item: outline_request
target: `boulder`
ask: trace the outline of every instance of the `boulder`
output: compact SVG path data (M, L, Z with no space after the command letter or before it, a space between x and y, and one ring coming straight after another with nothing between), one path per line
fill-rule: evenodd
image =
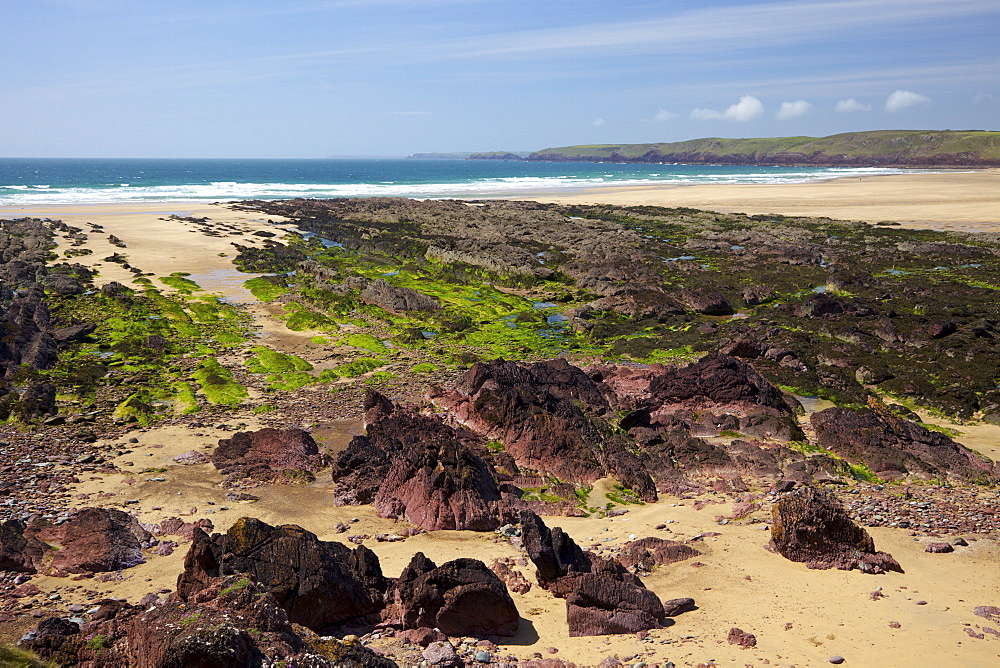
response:
M449 636L515 636L519 625L519 614L505 584L481 561L462 557L437 567L419 552L411 569L407 568L397 583L400 617L404 629L435 628Z
M805 562L809 568L826 569L833 567L843 570L859 569L866 573L903 572L898 562L885 552L876 552L873 540L867 532L852 521L846 511L831 493L812 487L802 487L779 498L773 505L770 548L792 561Z
M40 565L48 547L41 541L29 534L25 536L26 522L19 520L10 519L0 522L0 571L31 573L37 572L36 564Z
M701 552L683 543L654 537L646 537L627 543L622 549L617 558L621 564L632 571L650 572L656 567L682 561L696 556L700 556Z
M49 567L53 572L74 573L115 571L131 567L145 562L142 552L143 543L148 544L153 536L141 526L135 517L117 509L101 508L85 508L76 512L67 520L60 524L32 523L27 529L33 536L51 545L58 545L58 549L54 551Z
M297 428L283 429L265 428L254 432L238 432L228 439L220 439L219 444L212 456L212 462L227 478L226 485L232 486L238 483L246 485L260 484L280 479L304 481L312 480L313 471L322 466L323 460L317 445L308 432Z
M693 312L715 316L731 315L735 312L729 301L720 291L701 287L684 288L681 292L681 299Z
M180 600L191 601L217 575L241 574L264 585L293 622L314 630L337 624L362 621L375 618L383 606L385 592L391 583L382 575L378 559L371 551L362 546L352 550L341 543L321 541L313 534L295 525L272 526L253 518L240 518L224 536L217 534L210 539L199 530L185 559L185 571L178 577L177 593Z
M80 635L80 627L76 622L57 617L48 617L39 622L35 628L24 635L17 643L18 647L36 654L40 657L51 662L55 665L74 665L81 644Z

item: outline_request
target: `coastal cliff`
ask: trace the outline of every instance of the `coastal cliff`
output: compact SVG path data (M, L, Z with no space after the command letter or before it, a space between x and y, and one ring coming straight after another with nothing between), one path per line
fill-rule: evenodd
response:
M1000 167L1000 131L912 131L890 130L839 134L821 138L807 137L757 138L739 139L708 138L666 143L603 145L583 145L549 148L531 153L525 160L542 161L665 163L779 166L851 167ZM495 154L473 154L469 159L495 159Z

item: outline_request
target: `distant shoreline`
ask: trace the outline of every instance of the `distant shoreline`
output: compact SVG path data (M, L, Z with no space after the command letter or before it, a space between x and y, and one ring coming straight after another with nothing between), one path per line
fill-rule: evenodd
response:
M525 200L563 204L600 204L687 207L727 212L827 217L872 222L895 221L908 228L1000 233L1000 169L985 169L839 177L804 183L776 184L656 184L637 186L617 186L613 184L580 188L463 195L457 199L475 200L492 199ZM0 217L47 217L126 216L135 212L186 215L190 212L225 205L217 200L183 200L129 201L110 203L57 203L0 206Z

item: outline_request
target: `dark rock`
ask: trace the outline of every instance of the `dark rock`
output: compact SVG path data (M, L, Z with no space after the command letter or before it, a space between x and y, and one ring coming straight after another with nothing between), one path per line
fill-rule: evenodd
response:
M26 525L24 521L11 519L0 522L0 571L27 573L37 573L36 564L41 565L43 556L48 549L46 545L31 534L25 535Z
M361 300L368 304L372 304L394 313L399 313L411 311L434 311L442 308L440 303L435 299L410 288L394 287L381 278L369 284L361 293Z
M701 287L684 288L681 292L681 299L691 310L701 314L720 316L733 314L734 310L726 297L720 291Z
M934 542L927 545L924 552L933 553L950 553L955 551L951 544L942 542Z
M295 525L272 526L252 518L242 518L223 536L217 535L210 539L199 530L185 560L185 570L178 579L177 593L180 600L192 600L215 573L222 575L242 574L265 585L291 621L315 630L326 626L371 618L381 610L389 581L382 576L377 557L364 546L352 550L340 543L321 541L313 534Z
M989 483L998 480L996 465L974 453L942 433L931 431L911 421L899 418L878 402L871 402L875 410L863 413L839 407L831 408L810 415L810 421L816 431L816 444L852 462L865 464L881 477L910 474L925 478L955 477L965 481Z
M804 487L779 498L773 505L770 547L792 561L805 562L809 568L827 569L833 567L844 570L856 568L868 573L882 573L889 570L903 572L899 564L887 553L875 551L873 540L864 529L854 524L844 509L832 494L812 487Z
M79 341L85 339L96 330L96 325L92 323L86 323L55 329L51 332L53 337L58 343L63 343L71 341Z
M667 617L675 617L686 612L692 611L697 609L694 598L679 598L677 599L671 599L663 603L664 613Z
M513 636L518 632L519 615L504 583L481 561L467 558L457 559L423 572L419 571L434 563L423 558L419 567L406 570L397 583L401 622L404 628L432 627L450 636Z
M21 638L17 644L20 648L33 652L43 659L50 661L57 665L76 665L76 657L80 644L80 628L77 623L57 617L48 617L39 622L35 629L30 631Z
M628 571L618 562L584 552L559 527L549 530L535 513L525 512L521 515L523 545L537 568L539 585L566 599L570 637L637 632L659 627L664 618L664 607L654 593L646 589L639 579Z
M769 286L753 285L744 289L742 296L745 302L749 306L753 306L765 303L774 299L776 295L775 291Z

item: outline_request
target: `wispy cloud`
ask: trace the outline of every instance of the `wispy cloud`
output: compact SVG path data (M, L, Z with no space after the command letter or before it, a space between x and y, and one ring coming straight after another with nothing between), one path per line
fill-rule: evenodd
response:
M764 105L760 100L750 95L743 95L738 102L730 106L723 112L708 108L697 108L692 110L690 117L696 120L715 120L722 119L740 122L750 121L764 113Z
M866 112L871 110L872 108L871 104L858 102L855 98L846 98L838 101L835 107L835 112L843 113L856 112Z
M811 110L812 104L805 100L799 100L792 102L782 102L781 106L775 117L779 120L788 120L803 116Z
M664 122L672 119L677 117L677 114L661 109L657 113L653 118L654 121L660 122Z
M885 105L885 111L890 112L897 112L916 105L931 103L930 98L914 92L905 90L896 90L888 96Z
M606 120L603 118L598 118L593 121L592 125L595 126L602 126L606 124Z
M807 42L821 35L836 35L847 30L857 31L866 27L882 29L888 22L895 25L945 18L996 13L996 0L828 0L823 2L791 1L727 7L725 12L713 7L637 21L610 22L484 35L465 41L467 51L456 42L446 48L456 47L452 55L464 57L583 50L593 53L612 48L619 52L685 52L697 45L723 45L727 47L765 40L769 45Z

